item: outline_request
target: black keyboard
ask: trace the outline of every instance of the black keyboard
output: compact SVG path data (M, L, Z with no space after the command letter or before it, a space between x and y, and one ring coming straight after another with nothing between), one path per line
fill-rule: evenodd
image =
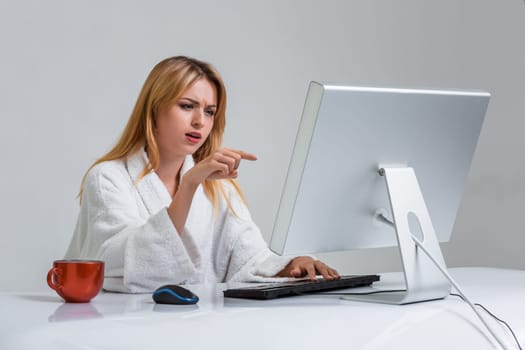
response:
M343 276L338 280L327 280L319 279L316 281L304 280L288 282L266 283L258 283L253 286L249 286L245 287L228 289L223 291L224 297L256 299L271 299L304 294L309 293L331 291L341 289L367 286L380 279L379 275L349 275Z

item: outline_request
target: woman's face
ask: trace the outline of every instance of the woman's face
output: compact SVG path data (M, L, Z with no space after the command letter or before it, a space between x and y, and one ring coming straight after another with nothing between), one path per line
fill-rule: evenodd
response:
M182 96L174 105L168 107L161 111L157 117L155 134L161 158L166 160L183 157L187 155L192 154L205 142L210 133L214 123L214 119L217 109L217 95L215 87L207 80L203 78L194 83Z

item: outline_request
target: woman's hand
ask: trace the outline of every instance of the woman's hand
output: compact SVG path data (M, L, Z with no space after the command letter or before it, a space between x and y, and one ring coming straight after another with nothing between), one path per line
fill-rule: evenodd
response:
M315 281L316 279L316 275L319 274L326 280L330 280L339 279L340 277L339 273L335 269L331 268L319 260L315 260L312 258L307 256L295 257L282 271L281 271L275 276L280 277L301 277L308 276L310 280Z
M207 179L215 179L236 178L238 175L238 169L241 159L254 161L258 158L254 155L240 150L236 150L224 148L216 151L198 163L184 175L184 182L188 182L195 186L197 186Z
M198 186L206 179L213 179L236 178L238 174L238 167L241 159L254 160L258 158L254 155L240 150L220 149L198 163L184 174L181 179L178 188L168 209L168 213L176 229L180 234L183 232L193 197Z

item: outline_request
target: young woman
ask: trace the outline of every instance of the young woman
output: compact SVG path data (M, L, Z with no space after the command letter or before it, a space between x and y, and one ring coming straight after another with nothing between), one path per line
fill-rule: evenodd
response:
M268 249L257 226L252 221L240 189L235 181L241 160L256 161L256 156L241 150L220 148L225 125L226 93L223 82L217 71L210 65L195 59L180 56L166 59L157 64L146 79L128 123L116 145L89 168L82 181L80 192L81 207L74 235L66 254L66 258L92 258L106 261L104 289L122 292L145 292L154 290L163 284L236 281L261 281L271 277L297 277L308 276L313 280L318 273L327 279L339 279L338 272L312 257L279 257Z

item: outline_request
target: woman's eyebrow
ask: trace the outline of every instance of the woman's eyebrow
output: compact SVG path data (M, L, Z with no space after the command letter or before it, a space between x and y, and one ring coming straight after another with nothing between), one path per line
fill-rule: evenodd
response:
M191 98L186 97L182 97L181 100L187 100L194 104L198 105L199 107L200 105L200 103L198 101ZM214 105L208 105L205 107L211 107L215 108L218 106Z

